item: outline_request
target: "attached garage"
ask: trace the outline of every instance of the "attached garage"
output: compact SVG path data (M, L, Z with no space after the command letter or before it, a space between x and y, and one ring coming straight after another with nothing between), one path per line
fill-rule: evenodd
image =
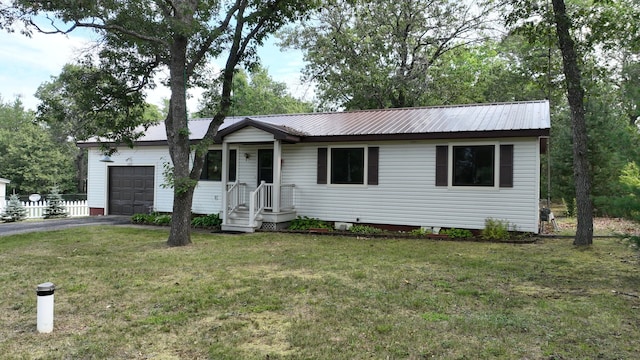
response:
M153 166L110 166L108 180L108 211L110 215L132 215L138 213L148 213L154 206L154 176L155 170Z

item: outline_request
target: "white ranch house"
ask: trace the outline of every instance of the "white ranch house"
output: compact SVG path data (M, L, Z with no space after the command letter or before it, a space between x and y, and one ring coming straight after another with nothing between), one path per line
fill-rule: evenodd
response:
M287 115L232 117L226 119L209 151L206 165L195 192L192 212L201 214L220 213L223 218L223 230L249 231L281 228L297 216L307 216L328 221L386 226L483 229L486 218L506 219L520 231L537 233L539 220L540 154L544 151L550 128L549 101L523 102ZM160 124L149 129L133 148L120 147L110 162L100 162L103 156L96 143L88 142L80 145L89 148L88 203L91 215L145 213L151 211L172 212L172 189L163 187L163 164L170 161L164 125ZM191 137L194 142L201 140L211 119L190 120Z

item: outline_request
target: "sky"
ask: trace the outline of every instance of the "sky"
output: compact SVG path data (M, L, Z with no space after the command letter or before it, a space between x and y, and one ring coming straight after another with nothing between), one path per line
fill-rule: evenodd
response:
M39 101L34 95L37 89L43 82L50 81L52 76L59 75L64 65L81 57L89 48L91 41L86 34L50 35L35 33L29 38L17 32L11 34L0 30L0 95L4 103L12 102L18 95L26 109L36 110ZM262 65L267 68L271 77L276 81L286 83L291 94L298 98L311 101L314 92L308 85L300 83L300 73L304 64L302 52L294 50L281 51L276 44L278 40L272 37L258 51ZM170 94L168 89L160 85L155 89L147 94L147 102L163 107L163 98L169 98ZM190 112L196 111L200 95L203 90L195 89L189 93L188 105Z

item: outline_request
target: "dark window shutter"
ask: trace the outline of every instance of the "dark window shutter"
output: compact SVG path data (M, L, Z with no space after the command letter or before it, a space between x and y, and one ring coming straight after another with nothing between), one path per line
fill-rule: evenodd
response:
M500 182L499 187L513 187L513 164L514 160L513 149L514 149L513 145L500 145Z
M317 165L317 184L327 184L327 148L318 148Z
M237 167L237 150L235 149L230 149L229 151L228 166L229 164L228 171L228 179L231 183L236 181Z
M379 164L379 147L368 147L368 185L378 185Z
M436 186L448 186L448 146L436 146Z

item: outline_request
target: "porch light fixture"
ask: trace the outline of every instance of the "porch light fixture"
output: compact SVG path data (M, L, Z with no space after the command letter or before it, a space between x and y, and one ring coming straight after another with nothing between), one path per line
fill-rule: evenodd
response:
M105 155L98 161L108 163L112 163L115 162L111 159L109 155Z
M248 153L244 153L245 160L246 160L250 159L251 155Z

